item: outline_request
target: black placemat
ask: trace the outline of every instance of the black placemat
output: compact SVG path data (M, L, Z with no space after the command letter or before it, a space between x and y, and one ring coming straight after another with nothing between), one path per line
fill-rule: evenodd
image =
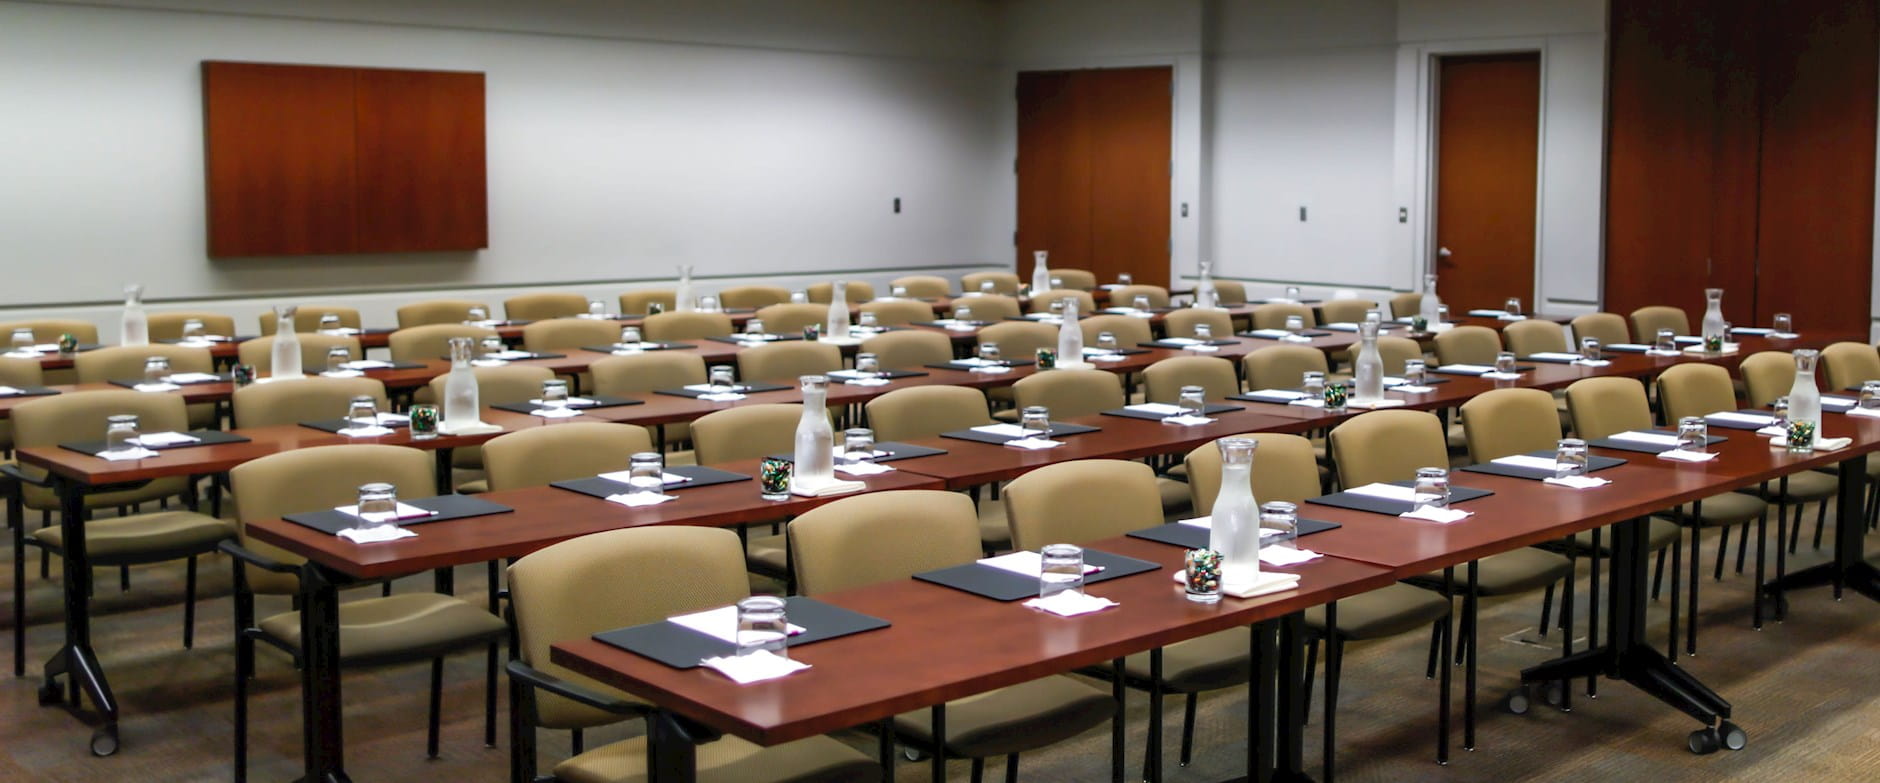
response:
M437 513L431 516L400 520L396 523L401 527L473 517L513 512L512 508L468 495L449 494L401 501L400 502ZM325 510L285 515L284 520L337 536L339 531L356 527L361 520L357 517L334 510Z
M955 321L951 323L945 323L933 321L914 321L911 325L930 327L951 331L951 327L962 325L970 326L975 329L981 328L998 322L994 321L970 320L966 321ZM962 330L959 334L966 334Z
M1147 348L1129 347L1121 347L1113 349L1103 349L1086 347L1083 359L1088 360L1093 357L1108 355L1122 356L1147 354L1151 351Z
M697 349L698 346L688 343L666 342L657 342L649 341L641 344L637 350L643 352L651 351L672 350ZM616 344L608 346L582 346L581 350L599 353L606 353L610 354L617 350L623 350L631 353L636 349L624 349Z
M41 386L27 386L25 387L15 386L19 391L15 393L4 394L0 394L0 398L7 397L18 397L49 396L61 394L59 390Z
M755 342L766 344L778 342L799 341L803 339L801 335L792 335L776 334L760 336L747 336L742 334L736 334L727 336L712 336L705 339L722 343L737 345L742 345L746 343ZM751 339L755 337L759 339Z
M1427 368L1428 372L1471 377L1479 377L1490 372L1497 372L1492 366L1485 370L1479 371L1444 369L1440 366ZM1512 372L1520 373L1533 371L1537 368L1532 365L1517 365Z
M1235 333L1239 336L1251 339L1276 340L1284 339L1284 335L1266 335L1256 333L1253 331ZM1300 336L1310 338L1332 336L1333 332L1314 330L1307 330L1296 333Z
M1037 597L1040 578L1015 573L975 562L916 574L915 579L945 586L999 601L1009 601ZM1085 566L1098 566L1101 570L1083 576L1086 585L1160 569L1160 564L1092 549L1083 549Z
M341 430L355 426L351 420L344 418L298 422L301 426L336 434ZM396 429L408 427L408 420L404 421L380 421L377 425L391 429Z
M750 480L748 475L702 466L666 466L664 473L687 477L690 481L670 483L662 487L663 491L675 491ZM584 478L552 482L550 486L604 499L609 496L628 492L630 487L625 483L595 476Z
M596 640L679 669L697 668L703 659L733 654L737 648L734 644L666 620L593 634ZM785 599L785 612L788 622L804 628L804 632L790 636L785 645L793 647L887 627L888 621L801 596L792 596Z
M1340 492L1307 499L1310 503L1390 515L1396 515L1413 510L1414 506L1409 502L1347 492ZM1449 505L1454 505L1494 494L1491 490L1451 485ZM1414 485L1414 481L1388 482L1394 486L1410 487Z
M792 387L776 384L757 382L735 384L729 391L735 393L750 394L789 390ZM656 390L656 394L694 398L707 394L720 393L711 391L698 391L681 388Z
M628 406L645 404L642 400L590 394L578 395L579 399L593 400L592 404L571 404L567 407L577 410L590 410L603 408ZM540 407L529 401L507 403L490 406L495 409L524 414L528 414Z
M913 370L881 370L871 375L864 375L852 370L833 371L825 375L833 381L845 381L865 379L871 377L887 380L893 380L911 377L919 377L931 375L925 371Z
M1035 361L1031 359L1002 359L997 361L995 365L962 364L960 360L948 362L923 365L928 368L939 369L963 370L969 371L979 366L1021 367L1034 365Z
M1172 343L1165 339L1155 341L1139 343L1140 347L1179 350L1193 347L1193 344ZM1239 344L1239 340L1216 338L1198 342L1202 345L1215 346L1230 346Z
M185 433L199 438L197 442L158 446L144 446L152 451L163 451L204 446L249 442L250 438L244 436L217 430L192 430ZM59 444L62 448L94 456L105 450L106 446L105 441L83 441Z
M1210 544L1210 530L1198 526L1175 523L1169 523L1145 529L1128 532L1129 536L1190 549L1207 548ZM1304 536L1342 527L1338 523L1306 518L1297 518L1295 527L1297 536Z
M164 381L182 387L214 383L224 383L230 381L230 376L225 373L214 373L215 378L210 380L194 380L186 382ZM114 379L109 381L110 384L126 388L133 388L146 382L140 379Z
M1555 474L1552 470L1495 463L1491 461L1467 466L1460 469L1470 472L1534 480L1553 478ZM1588 454L1586 470L1589 474L1598 471L1625 464L1625 459ZM1551 460L1556 456L1555 452L1550 450L1526 452L1525 456L1537 457Z
M1726 429L1755 431L1775 423L1773 415L1765 411L1750 409L1745 409L1736 412L1740 413L1767 417L1771 420L1762 424L1755 424L1724 419L1713 418L1714 414L1704 416L1708 427L1714 427Z
M1603 351L1608 352L1642 354L1652 349L1649 344L1615 343L1613 344L1606 344L1601 347Z
M1657 454L1677 449L1676 445L1661 445L1637 441L1617 440L1612 438L1588 439L1587 444L1591 447L1651 454ZM1706 446L1726 441L1724 437L1712 435L1707 437ZM1655 429L1644 431L1675 438L1678 433Z
M1125 408L1101 411L1103 415L1158 421L1162 420L1168 416L1145 411L1136 411ZM1221 413L1244 410L1244 406L1239 406L1216 403L1205 403L1203 415L1213 415Z
M973 441L1001 446L1008 441L1018 439L1017 437L978 432L969 429L942 433L942 437ZM1052 421L1050 437L1054 439L1069 436L1098 431L1097 427Z
M478 355L473 357L473 361L480 361L492 358L506 362L523 361L566 358L565 354L545 352L527 352L528 356L508 357L489 357ZM446 361L450 361L452 357L444 356L439 358ZM415 365L414 369L425 365Z
M884 462L947 454L946 450L937 448L897 442L878 442L875 446L877 452L884 452L885 456L877 456L871 461L878 462ZM793 454L771 454L768 458L793 461Z

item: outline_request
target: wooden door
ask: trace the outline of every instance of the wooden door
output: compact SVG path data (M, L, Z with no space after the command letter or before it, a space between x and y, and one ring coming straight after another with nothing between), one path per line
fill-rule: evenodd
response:
M1172 68L1157 67L1020 73L1017 95L1019 115L1017 272L1028 280L1034 250L1048 250L1050 265L1091 270L1104 283L1127 271L1140 283L1168 285L1170 249L1170 191L1172 136Z
M1437 101L1435 265L1441 297L1457 314L1472 308L1500 308L1508 297L1519 297L1526 311L1533 312L1538 159L1540 55L1527 53L1441 57Z

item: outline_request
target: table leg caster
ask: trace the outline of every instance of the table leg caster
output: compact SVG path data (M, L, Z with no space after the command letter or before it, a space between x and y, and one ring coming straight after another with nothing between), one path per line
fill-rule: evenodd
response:
M1559 707L1565 703L1564 693L1566 685L1560 681L1551 681L1546 683L1542 692L1542 699L1551 706Z
M907 761L914 762L918 762L928 758L927 754L914 748L904 746L901 752L903 756Z
M1747 744L1747 731L1727 720L1723 720L1716 729L1723 748L1733 751L1743 750Z
M38 705L45 706L60 704L63 700L62 689L56 681L49 679L37 688Z
M1687 738L1687 746L1694 755L1705 755L1716 752L1720 746L1720 740L1717 730L1712 727L1705 727L1689 734Z
M1525 715L1531 709L1531 698L1527 686L1523 685L1509 691L1502 699L1502 707L1511 714L1518 715Z
M115 754L119 748L118 730L116 724L109 724L95 731L90 739L90 751L94 756L105 757Z

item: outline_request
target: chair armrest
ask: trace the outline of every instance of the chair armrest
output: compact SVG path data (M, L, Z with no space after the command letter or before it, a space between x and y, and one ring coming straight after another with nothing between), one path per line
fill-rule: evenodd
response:
M641 716L651 713L651 708L646 705L604 696L583 687L538 670L522 661L512 660L507 663L507 671L511 678L588 706L617 714Z
M16 464L0 464L0 474L26 484L42 487L51 487L51 481L49 476L35 477L27 473Z
M299 567L294 565L287 565L263 556L247 549L234 540L225 540L220 543L218 547L221 551L252 566L268 571L278 573L299 574Z

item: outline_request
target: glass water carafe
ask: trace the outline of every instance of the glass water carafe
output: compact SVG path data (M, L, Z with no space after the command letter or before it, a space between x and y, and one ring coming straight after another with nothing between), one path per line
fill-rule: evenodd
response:
M833 479L833 429L829 421L826 402L828 381L826 376L818 375L800 376L803 409L795 434L794 444L795 480L811 483L827 482Z
M1050 289L1050 276L1047 264L1048 251L1039 250L1034 252L1034 268L1031 275L1030 290L1032 296L1037 296L1042 292Z
M444 408L443 429L447 431L458 428L477 425L480 421L480 404L478 383L472 366L474 355L474 338L464 337L449 338L451 368L444 383Z
M678 280L675 290L675 311L682 312L687 312L695 310L695 304L692 294L692 265L678 265Z
M824 334L827 338L845 339L850 336L850 312L846 296L846 282L838 280L832 284L832 296L828 311Z
M1377 346L1379 322L1368 320L1359 324L1360 348L1353 362L1355 387L1352 402L1375 403L1383 399L1383 363Z
M126 346L147 345L149 341L148 336L148 323L142 300L143 286L139 284L130 284L125 287L125 302L122 317L121 344Z
M304 376L300 346L295 326L295 316L297 312L297 306L278 306L274 308L277 321L277 327L271 350L271 366L270 375L274 378L299 378Z
M1440 300L1437 293L1437 276L1433 274L1426 274L1424 278L1424 288L1419 303L1418 315L1428 324L1433 325L1439 323L1439 316Z
M1721 300L1724 289L1716 288L1705 289L1706 308L1701 325L1701 336L1704 340L1704 345L1720 345L1728 340L1725 334L1725 322L1721 309Z
M1212 309L1218 307L1218 295L1213 282L1210 261L1198 261L1198 277L1194 302L1197 307Z
M1258 505L1251 488L1251 469L1258 442L1252 438L1230 437L1216 442L1221 458L1221 483L1211 514L1209 546L1223 555L1222 584L1228 587L1249 585L1259 579L1260 518Z
M1820 352L1810 349L1799 349L1792 352L1795 365L1795 376L1788 398L1788 421L1791 429L1801 426L1808 428L1814 434L1809 446L1819 441L1821 420L1821 398L1814 374Z
M1060 325L1057 346L1057 361L1059 365L1079 366L1084 362L1083 353L1083 336L1078 319L1079 301L1074 298L1063 299L1064 306L1062 320Z

